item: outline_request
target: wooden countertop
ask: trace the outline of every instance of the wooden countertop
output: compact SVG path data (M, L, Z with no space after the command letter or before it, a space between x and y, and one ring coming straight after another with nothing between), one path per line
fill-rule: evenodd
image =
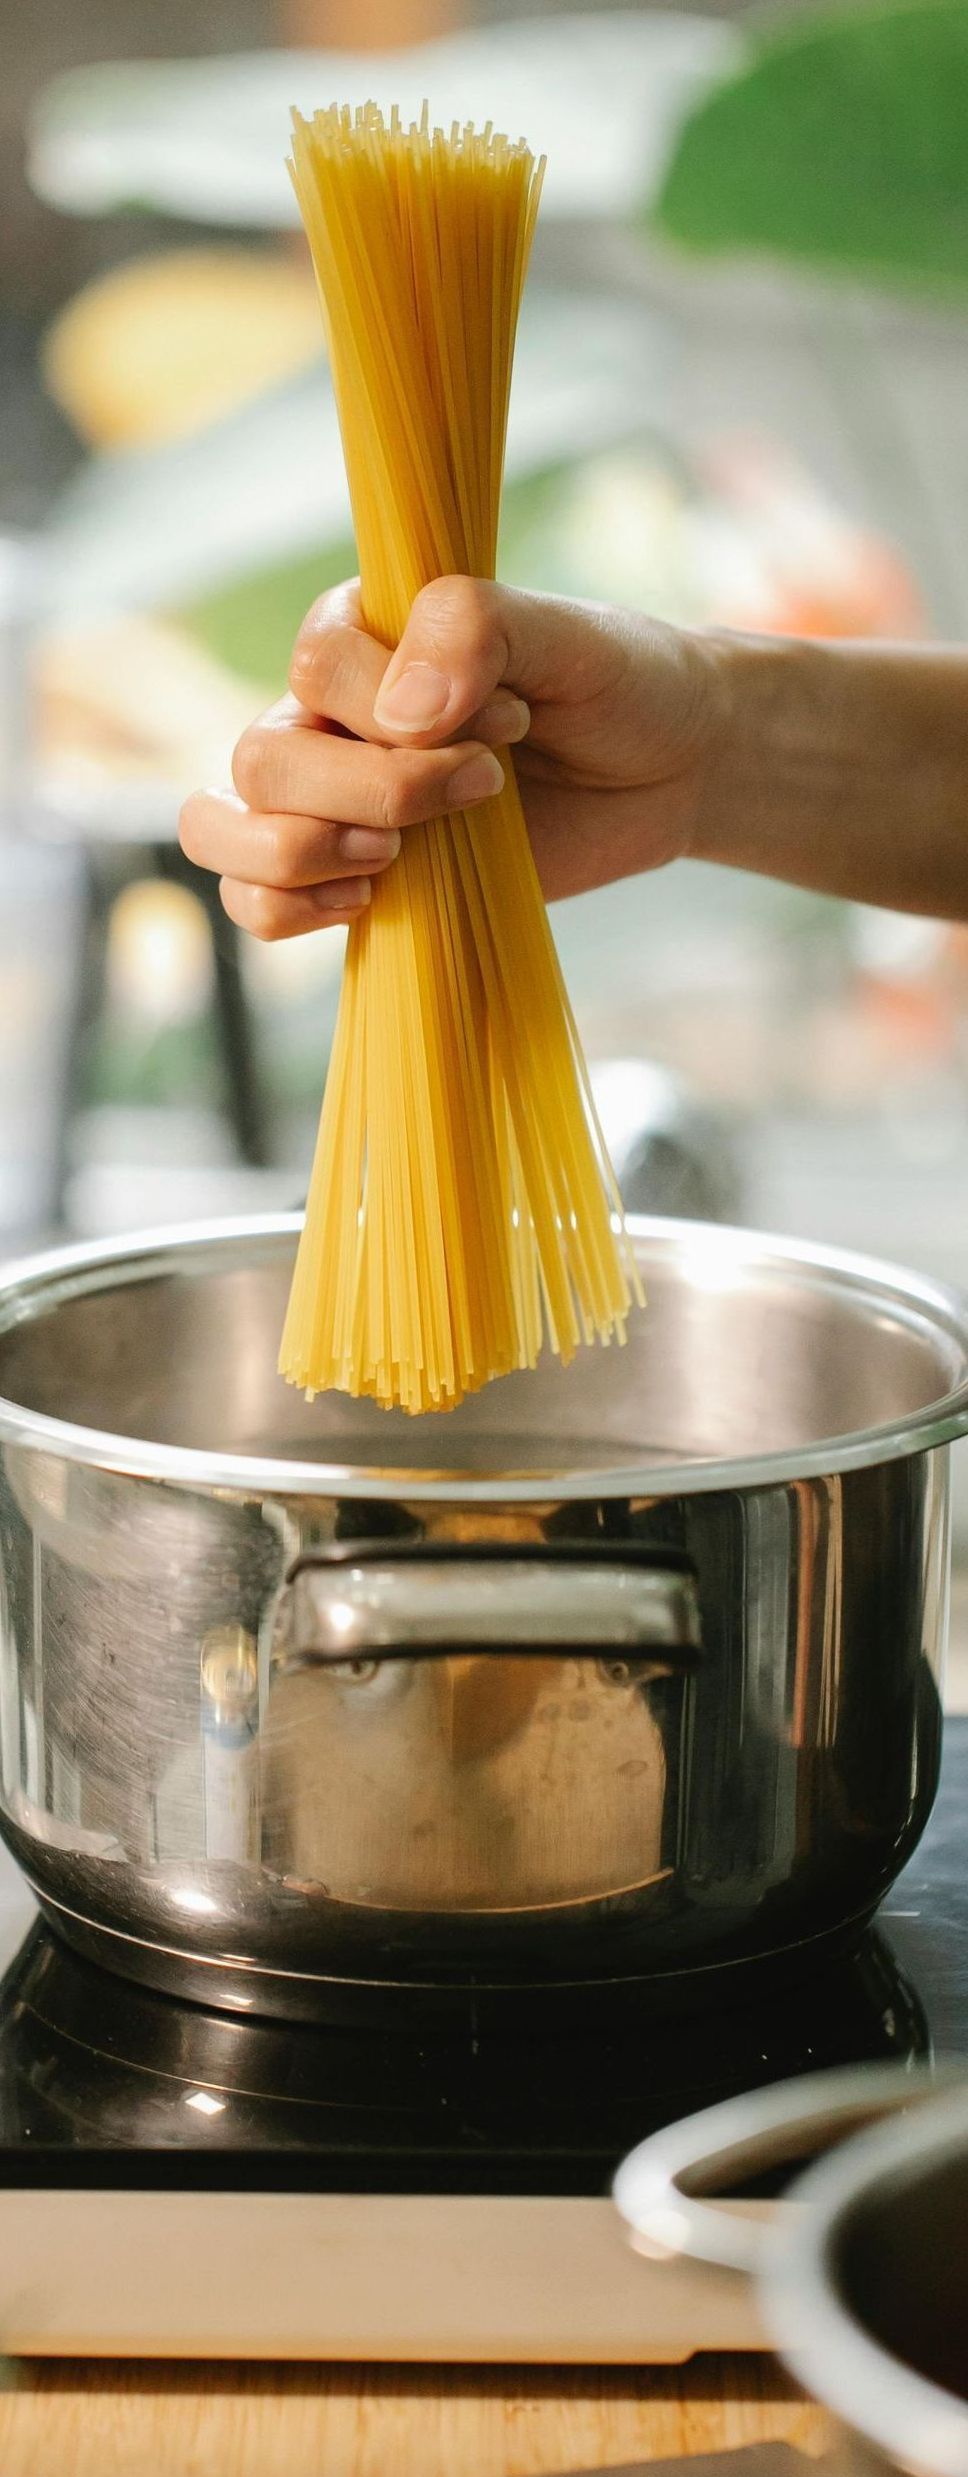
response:
M828 2439L822 2414L798 2400L770 2359L759 2357L705 2357L678 2369L565 2372L543 2369L449 2371L431 2368L28 2362L18 2369L16 2384L0 2398L0 2469L3 2477L549 2477L551 2473L723 2449L763 2440L785 2440L817 2453Z

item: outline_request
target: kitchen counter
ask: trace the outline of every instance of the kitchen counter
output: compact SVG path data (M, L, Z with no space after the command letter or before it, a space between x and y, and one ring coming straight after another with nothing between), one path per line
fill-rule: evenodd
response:
M823 2416L798 2399L768 2359L706 2357L676 2369L643 2372L469 2371L359 2367L32 2363L0 2400L0 2467L4 2477L392 2477L523 2477L736 2447L759 2440L785 2440L816 2454L827 2440Z

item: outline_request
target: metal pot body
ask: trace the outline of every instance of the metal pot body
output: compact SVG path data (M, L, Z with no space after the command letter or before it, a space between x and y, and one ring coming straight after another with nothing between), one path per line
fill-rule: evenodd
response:
M813 2215L782 2249L772 2312L787 2362L835 2412L842 2427L845 2467L860 2477L896 2470L906 2477L965 2477L968 2470L968 2084L960 2092L846 2146L843 2154L804 2177L798 2189Z
M288 1227L181 1238L124 1256L78 1255L20 1274L0 1300L0 1828L61 1931L121 1969L206 2000L311 2015L326 1990L380 1986L548 1988L649 1978L660 1991L722 1964L811 1950L869 1915L916 1844L936 1790L948 1567L946 1438L963 1422L964 1347L956 1302L893 1299L858 1271L851 1291L805 1254L725 1240L718 1285L696 1282L689 1237L665 1227L638 1237L651 1299L641 1342L494 1387L445 1422L393 1423L344 1401L307 1405L278 1385L273 1361L294 1242ZM882 1414L867 1439L812 1463L841 1400Z
M891 2065L802 2078L734 2100L662 2130L623 2163L615 2182L615 2198L637 2249L654 2258L705 2263L756 2280L764 2328L798 2381L837 2421L836 2469L845 2477L966 2477L968 2468L968 2081L951 2067L936 2077ZM741 2191L749 2178L819 2153L819 2163L795 2178L789 2207L771 2225L708 2197Z

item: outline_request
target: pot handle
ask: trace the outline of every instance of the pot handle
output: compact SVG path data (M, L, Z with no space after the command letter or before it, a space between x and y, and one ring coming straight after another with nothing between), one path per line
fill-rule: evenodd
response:
M701 1660L701 1634L696 1578L686 1565L635 1550L634 1544L477 1544L397 1541L390 1543L339 1543L303 1553L288 1570L280 1628L289 1664L348 1663L441 1656L472 1650L543 1656L595 1655L608 1661L618 1684L659 1675L689 1674Z
M613 2197L635 2250L652 2259L686 2259L755 2276L762 2260L765 2231L763 2218L711 2196L734 2194L738 2184L785 2164L803 2163L881 2119L937 2096L952 2075L890 2063L804 2076L732 2099L660 2130L625 2158L613 2182Z

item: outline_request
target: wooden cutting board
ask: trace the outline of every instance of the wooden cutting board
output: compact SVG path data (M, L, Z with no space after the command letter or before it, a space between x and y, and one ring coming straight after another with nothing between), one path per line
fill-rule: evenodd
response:
M536 2477L782 2440L817 2454L829 2440L824 2418L795 2395L769 2359L707 2357L681 2368L637 2372L475 2371L449 2373L428 2369L35 2363L24 2369L21 2384L0 2398L0 2469L5 2477Z

